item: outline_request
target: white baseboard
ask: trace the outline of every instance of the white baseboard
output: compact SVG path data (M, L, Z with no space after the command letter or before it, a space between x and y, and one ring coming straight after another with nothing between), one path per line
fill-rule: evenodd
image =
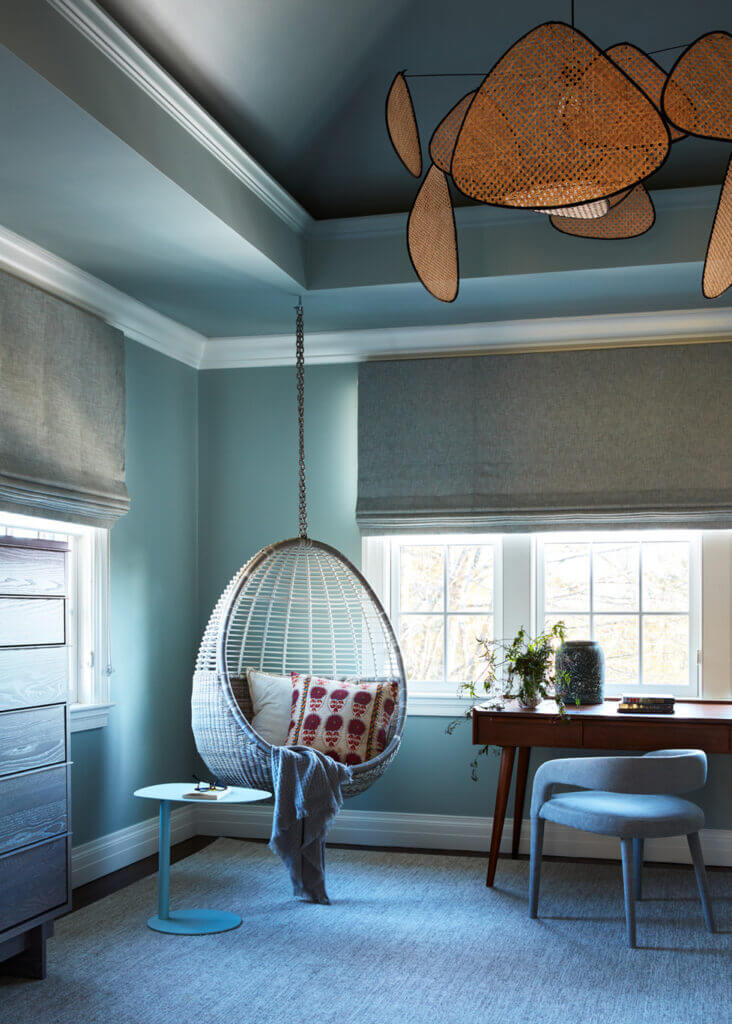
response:
M330 841L344 844L485 852L489 849L492 818L478 817L343 810L339 814L329 834ZM196 807L196 832L201 835L246 838L268 838L271 830L272 807L242 805L235 807ZM619 859L619 842L616 838L581 832L547 822L543 853L553 856ZM704 830L701 837L706 863L711 866L732 866L732 830ZM658 862L691 863L685 837L648 840L645 845L645 860ZM512 820L506 819L500 852L511 852ZM524 819L521 832L520 853L529 853L530 821Z
M83 844L72 849L72 886L75 888L158 852L158 818L154 817ZM171 842L177 843L196 835L195 807L187 805L173 810L171 816Z
M488 852L492 818L481 817L342 810L329 833L329 841L342 844L456 851ZM77 887L147 857L158 851L158 821L155 817L74 848L72 852L72 883ZM187 806L176 808L171 814L171 839L174 844L196 835L267 839L271 832L272 806L237 805L232 807L214 806ZM619 842L614 838L576 831L548 822L545 833L544 854L552 856L619 859ZM732 866L732 830L703 830L701 837L705 860L708 866ZM648 840L645 845L645 860L652 862L691 863L685 837ZM512 820L506 819L501 847L501 853L511 852ZM520 853L529 852L530 822L522 821Z

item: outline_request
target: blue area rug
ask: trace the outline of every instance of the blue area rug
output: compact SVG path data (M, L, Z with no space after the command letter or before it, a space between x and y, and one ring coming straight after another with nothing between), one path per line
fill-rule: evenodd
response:
M691 869L647 868L638 918L639 950L626 949L619 865L547 862L544 867L539 921L530 921L527 914L527 862L500 860L495 889L485 889L483 859L350 850L329 850L328 883L331 907L294 902L283 867L263 845L222 839L172 867L172 905L230 909L245 917L241 928L215 936L183 937L153 933L144 924L156 907L156 876L150 877L61 920L49 948L49 978L44 982L4 981L0 986L1 1024L289 1024L661 1024L729 1024L731 1019L732 872L709 872L720 935L705 932Z

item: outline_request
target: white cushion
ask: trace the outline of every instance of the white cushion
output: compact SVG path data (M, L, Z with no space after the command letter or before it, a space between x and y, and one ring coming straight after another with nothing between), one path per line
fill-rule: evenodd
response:
M273 745L284 745L289 728L293 688L290 676L270 675L255 669L247 669L247 673L254 714L251 724L255 731L267 742Z

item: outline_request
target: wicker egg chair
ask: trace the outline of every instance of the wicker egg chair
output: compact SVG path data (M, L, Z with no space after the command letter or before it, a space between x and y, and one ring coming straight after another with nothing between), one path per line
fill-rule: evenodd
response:
M272 790L271 747L250 725L254 713L245 670L252 669L283 675L295 671L332 679L395 680L398 684L398 703L391 720L385 748L375 759L352 767L352 780L342 788L344 797L357 796L383 775L398 751L406 714L406 680L401 651L387 615L366 579L339 550L307 537L303 428L303 351L302 306L297 307L298 404L300 436L300 536L281 541L259 551L230 581L210 616L199 651L193 680L192 727L198 751L210 770L224 783Z

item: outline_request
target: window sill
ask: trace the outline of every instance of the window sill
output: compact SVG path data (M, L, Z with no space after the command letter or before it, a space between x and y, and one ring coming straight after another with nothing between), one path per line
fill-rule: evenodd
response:
M453 718L465 715L476 702L468 698L461 698L451 694L423 692L408 692L407 714L413 716L433 716Z
M70 732L73 733L102 728L108 724L109 712L114 705L110 703L102 703L98 704L71 704L70 709Z

